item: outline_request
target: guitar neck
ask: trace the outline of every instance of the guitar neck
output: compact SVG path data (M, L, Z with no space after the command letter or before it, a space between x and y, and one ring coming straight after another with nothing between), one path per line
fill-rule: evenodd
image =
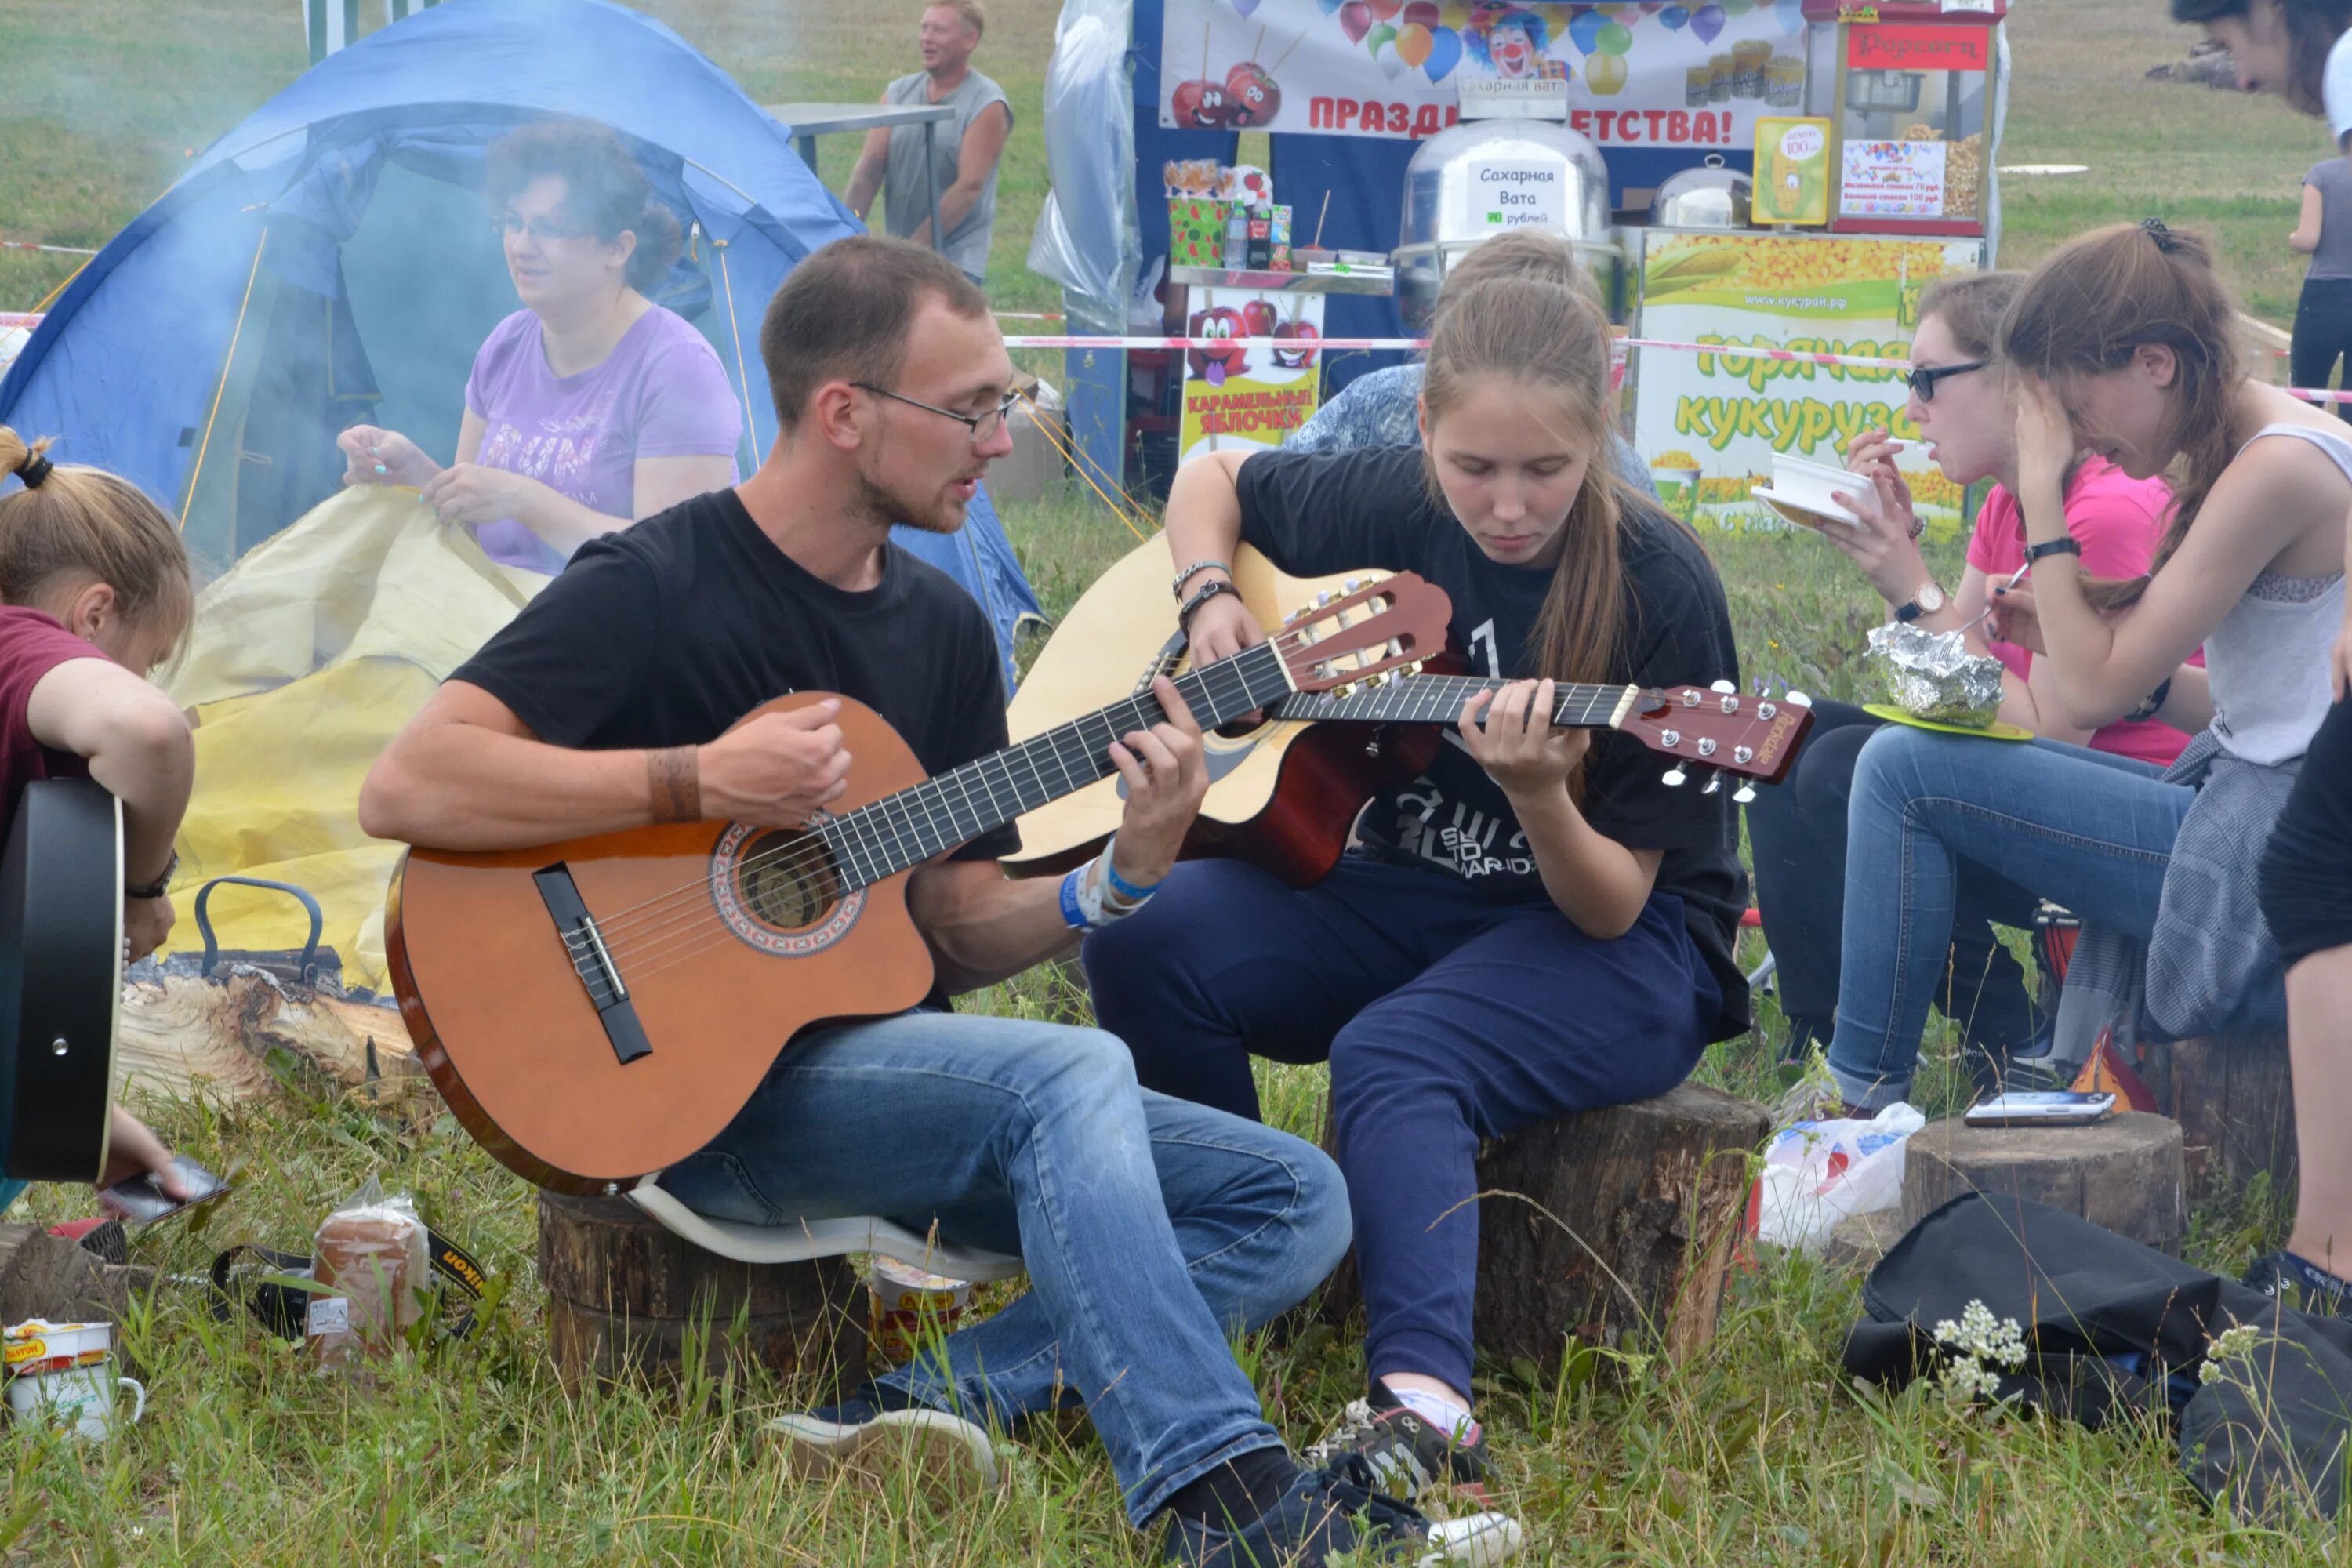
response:
M833 818L811 830L826 844L847 891L910 868L1115 773L1108 748L1126 735L1160 722L1167 713L1148 689L1017 744ZM1174 679L1173 685L1202 729L1213 728L1276 702L1295 689L1279 650L1270 642Z
M1420 674L1345 696L1321 692L1294 694L1276 704L1276 713L1281 719L1330 721L1441 723L1457 720L1465 702L1475 694L1501 690L1508 681L1458 676ZM1627 685L1562 683L1557 687L1552 722L1558 728L1613 728L1637 689Z

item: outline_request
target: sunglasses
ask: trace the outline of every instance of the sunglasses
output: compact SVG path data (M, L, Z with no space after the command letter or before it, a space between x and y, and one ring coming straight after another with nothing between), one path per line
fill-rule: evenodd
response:
M1910 390L1924 403L1932 402L1937 384L1945 378L1987 368L1987 362L1965 362L1950 365L1914 367L1906 373L1906 381Z

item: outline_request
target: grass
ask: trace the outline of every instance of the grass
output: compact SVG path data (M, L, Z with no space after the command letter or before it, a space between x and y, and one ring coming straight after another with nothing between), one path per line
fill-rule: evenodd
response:
M546 1363L530 1195L443 1118L417 1124L349 1102L221 1111L190 1104L144 1107L179 1147L245 1169L240 1193L202 1232L175 1223L140 1241L142 1260L188 1273L233 1239L299 1247L320 1216L371 1174L417 1194L428 1215L490 1266L504 1292L476 1339L353 1378L326 1380L246 1322L215 1323L198 1290L168 1287L126 1334L154 1394L147 1424L102 1451L14 1436L0 1445L0 1562L15 1563L610 1563L724 1562L900 1564L1146 1563L1156 1545L1122 1526L1108 1465L1083 1423L1044 1426L1008 1447L1009 1487L984 1506L942 1514L903 1494L877 1498L789 1484L756 1438L759 1419L807 1394L753 1375L676 1393L634 1387L565 1397ZM2159 1431L2081 1428L1954 1410L1923 1389L1892 1400L1843 1383L1835 1352L1859 1306L1854 1279L1797 1258L1771 1258L1738 1279L1713 1347L1682 1368L1575 1357L1554 1377L1485 1366L1479 1382L1507 1501L1530 1526L1530 1562L1566 1564L2225 1563L2352 1560L2344 1531L2315 1524L2283 1533L2240 1529L2201 1507ZM2007 184L2008 262L2021 265L2088 223L2154 213L2210 226L2248 303L2274 321L2291 310L2296 268L2284 249L2300 178L2325 138L2274 103L2138 80L2141 70L2186 47L2157 0L2035 0L2012 19L2018 71L2004 162L2085 162L2088 175ZM0 0L10 68L0 101L0 237L94 246L131 216L200 149L300 69L303 46L291 0L184 0L167 8L121 0ZM1831 696L1853 695L1860 636L1880 613L1854 575L1809 536L1716 539L1747 669ZM730 68L758 100L870 98L907 66L912 16L879 23L867 6L666 1L647 6ZM1055 9L1049 0L1000 0L981 63L1022 110L1005 160L990 282L1005 309L1054 309L1053 292L1022 265L1045 183L1037 103ZM1074 489L1005 513L1032 583L1056 614L1135 540L1091 498ZM1240 1348L1272 1418L1303 1443L1358 1389L1354 1334L1318 1329ZM2260 1192L2196 1215L2191 1257L2228 1268L2278 1232L2277 1203ZM1085 1001L1066 965L1045 965L978 1000L986 1010L1076 1020ZM1321 1102L1316 1070L1265 1068L1261 1086L1272 1121L1311 1134ZM30 308L67 276L69 258L0 251L0 310ZM1768 1058L1746 1040L1711 1052L1702 1079L1762 1097L1780 1087ZM1932 1115L1957 1107L1964 1091L1947 1033L1929 1039L1920 1097ZM47 1188L28 1201L42 1219L87 1211L87 1194ZM856 146L829 138L822 171L839 189Z

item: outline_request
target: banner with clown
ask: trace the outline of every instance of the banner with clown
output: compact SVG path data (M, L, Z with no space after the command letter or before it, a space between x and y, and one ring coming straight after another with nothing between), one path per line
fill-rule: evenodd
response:
M1759 115L1802 113L1806 98L1806 27L1801 0L1716 0L1712 3L1521 4L1502 0L1165 0L1160 123L1173 128L1427 137L1454 121L1465 82L1564 82L1568 122L1603 145L1747 147Z

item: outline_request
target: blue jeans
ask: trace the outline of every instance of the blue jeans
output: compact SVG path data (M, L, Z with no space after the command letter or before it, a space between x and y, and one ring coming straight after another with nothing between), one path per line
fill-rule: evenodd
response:
M2016 743L1943 735L1890 724L1872 738L1859 754L1850 803L1841 984L1828 1065L1847 1101L1874 1111L1907 1095L1930 1001L1943 984L1960 861L1971 862L2067 909L2084 921L2115 927L2145 940L2153 931L2173 842L2195 794L2187 786L2164 783L2152 763L2044 740Z
M1088 936L1083 955L1098 1019L1132 1047L1145 1084L1245 1116L1258 1112L1249 1058L1329 1062L1333 1141L1352 1206L1368 1321L1365 1358L1369 1374L1426 1373L1469 1391L1479 1228L1477 1142L1565 1113L1653 1097L1682 1082L1701 1057L1720 993L1687 932L1679 899L1654 894L1630 931L1610 942L1588 938L1541 894L1504 901L1442 872L1348 857L1317 887L1296 890L1255 866L1210 859L1181 864L1144 911Z
M1103 1032L1042 1023L920 1011L808 1033L786 1051L729 1130L662 1178L683 1203L714 1217L759 1224L874 1214L952 1244L1022 1255L1031 1285L1025 1296L884 1379L922 1404L1004 1424L1054 1407L1069 1390L1084 1398L1121 1485L1130 1519L1140 1525L1180 1487L1241 1453L1280 1444L1225 1336L1264 1323L1305 1298L1344 1256L1350 1234L1341 1181L1330 1160L1307 1142L1239 1119L1139 1090L1128 1047Z

